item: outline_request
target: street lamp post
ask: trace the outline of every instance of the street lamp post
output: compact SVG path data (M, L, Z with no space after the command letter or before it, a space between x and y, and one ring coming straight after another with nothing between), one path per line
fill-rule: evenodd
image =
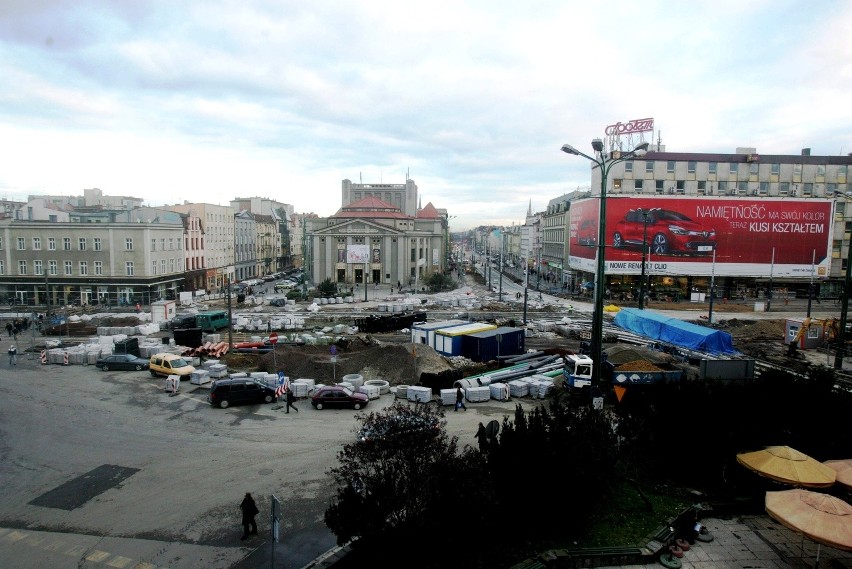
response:
M647 225L651 212L660 208L656 208L649 210L639 210L639 211L643 217L643 230L642 253L642 261L640 281L640 291L639 304L638 306L640 310L644 309L645 289L646 284L645 279L647 246Z
M607 177L612 167L617 163L644 155L649 143L643 143L639 145L632 151L616 155L612 152L608 157L605 153L602 139L592 139L592 145L596 157L589 156L569 144L565 144L560 148L565 153L584 157L600 168L601 180L599 215L599 225L597 237L598 252L597 253L594 298L591 346L594 364L592 371L592 385L601 386L603 346L603 314L605 279L606 204Z

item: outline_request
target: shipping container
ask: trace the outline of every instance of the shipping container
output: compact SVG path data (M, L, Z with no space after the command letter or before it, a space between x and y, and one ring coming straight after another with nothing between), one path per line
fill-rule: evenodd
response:
M525 351L525 332L524 328L500 327L495 329L466 335L462 337L462 350L461 355L476 362L486 362L494 360L502 356L522 355Z

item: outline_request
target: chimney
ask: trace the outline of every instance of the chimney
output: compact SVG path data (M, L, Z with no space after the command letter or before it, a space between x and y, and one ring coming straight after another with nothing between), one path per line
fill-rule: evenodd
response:
M804 156L810 156L811 154L811 148L803 148L801 152L801 155Z

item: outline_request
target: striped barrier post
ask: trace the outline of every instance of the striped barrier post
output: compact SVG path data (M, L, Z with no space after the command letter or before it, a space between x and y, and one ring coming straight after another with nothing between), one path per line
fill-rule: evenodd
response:
M46 350L42 350L40 354L41 365L42 364L46 364L47 362L47 355Z
M66 352L64 352L63 357L63 363L64 365L68 365L69 362L68 357L68 353Z

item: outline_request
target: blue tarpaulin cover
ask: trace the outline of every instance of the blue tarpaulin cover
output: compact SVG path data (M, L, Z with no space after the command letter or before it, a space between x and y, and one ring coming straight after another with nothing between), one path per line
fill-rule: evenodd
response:
M614 323L618 326L632 332L661 341L691 349L712 353L737 353L732 346L732 336L726 332L694 324L647 310L641 310L630 308L623 308L615 316Z

